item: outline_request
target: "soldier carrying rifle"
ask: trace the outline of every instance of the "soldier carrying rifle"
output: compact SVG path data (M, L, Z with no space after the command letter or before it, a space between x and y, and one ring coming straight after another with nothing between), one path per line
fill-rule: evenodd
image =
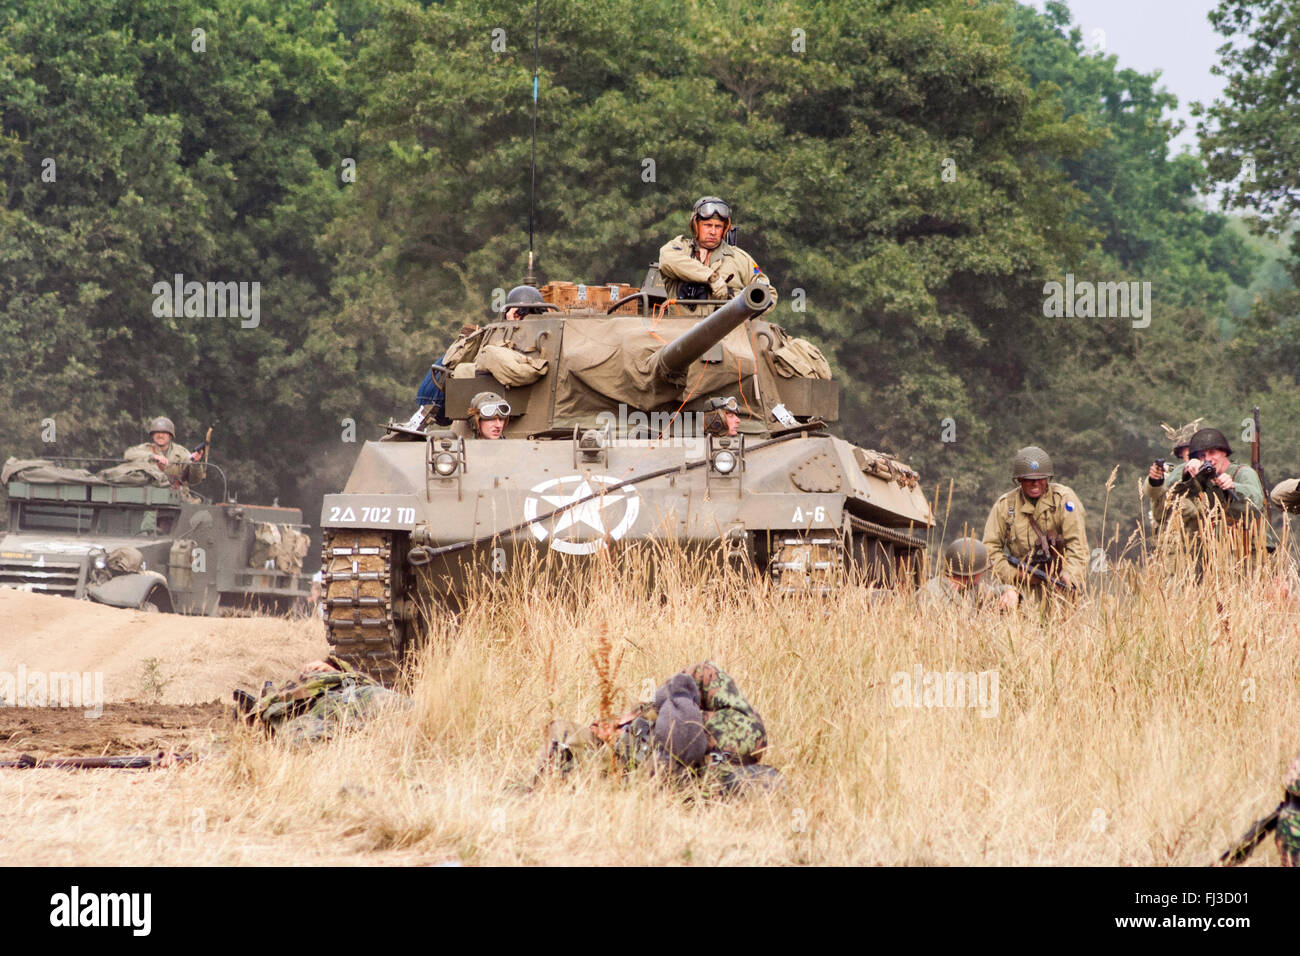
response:
M1004 493L994 505L987 520L983 538L997 579L1022 591L1031 590L1039 593L1051 589L1070 593L1084 584L1089 554L1085 527L1084 510L1078 497L1069 487L1050 481L1054 476L1051 459L1044 450L1035 446L1028 446L1016 452L1012 464L1013 479L1018 482L1020 489Z

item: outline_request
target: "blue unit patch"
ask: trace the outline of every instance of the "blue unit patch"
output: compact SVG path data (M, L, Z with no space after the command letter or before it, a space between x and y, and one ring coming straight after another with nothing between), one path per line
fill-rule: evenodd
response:
M1065 501L1065 509L1071 513L1074 509L1073 503L1069 501Z

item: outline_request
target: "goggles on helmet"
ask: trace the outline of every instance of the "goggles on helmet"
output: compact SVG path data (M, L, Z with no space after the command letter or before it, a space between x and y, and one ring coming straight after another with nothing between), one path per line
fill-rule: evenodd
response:
M714 218L720 218L727 221L731 220L731 211L729 205L723 200L716 197L706 197L696 202L694 209L694 214L696 218L703 220Z
M718 397L709 400L709 405L710 410L716 410L723 409L738 413L738 404L734 396Z
M499 402L491 401L486 402L479 406L478 411L479 417L484 419L505 418L509 418L511 411L509 404L503 401Z

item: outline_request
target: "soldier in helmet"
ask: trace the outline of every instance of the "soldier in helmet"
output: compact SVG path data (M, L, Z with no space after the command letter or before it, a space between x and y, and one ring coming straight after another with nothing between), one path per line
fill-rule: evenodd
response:
M480 392L474 396L468 409L468 418L475 437L492 440L500 439L508 422L511 410L509 405L499 394L492 392Z
M989 583L985 577L990 565L988 550L982 542L972 537L963 537L951 541L942 549L941 558L943 567L941 573L932 579L918 593L918 602L925 606L947 609L955 607L987 607L997 605L1009 610L1018 607L1019 594L1014 586Z
M1176 430L1164 422L1161 427L1173 445L1171 455L1180 463L1167 467L1158 462L1153 462L1146 477L1140 484L1140 494L1149 501L1153 527L1156 531L1163 526L1166 516L1164 486L1167 481L1172 485L1182 477L1183 465L1188 459L1191 436L1199 430L1203 419L1199 418Z
M770 282L750 255L725 240L732 225L731 207L719 197L708 196L698 200L694 205L690 221L690 235L679 235L660 248L658 266L670 299L729 299L752 281ZM776 292L773 288L772 297L775 305ZM684 307L694 312L699 307Z
M1168 499L1164 504L1171 515L1177 513L1182 531L1193 540L1199 540L1198 532L1222 520L1234 525L1263 513L1263 488L1258 474L1248 466L1231 463L1231 445L1220 429L1203 428L1195 432L1189 443L1189 456L1177 480L1155 488L1156 493L1163 492Z
M724 436L738 436L741 419L737 402L734 396L711 398L704 416L704 430L705 434L719 437Z
M191 482L198 483L206 477L206 467L200 463L201 452L192 453L174 441L174 425L170 418L158 416L149 423L150 441L125 449L124 458L128 461L152 461L169 479L174 488Z
M438 361L432 364L417 390L417 411L407 423L409 427L416 428L431 415L434 422L441 425L451 424L445 416L445 395L442 383L448 370L447 363L453 351L470 335L479 329L476 325L467 325L462 328L460 336ZM544 298L538 289L529 284L513 287L507 295L504 316L507 321L515 321L526 315L544 312Z
M1084 583L1089 553L1086 535L1084 510L1078 497L1069 487L1050 481L1054 476L1051 459L1045 451L1034 445L1019 450L1013 458L1012 473L1020 488L1000 496L988 516L983 541L989 552L995 576L1005 583L1015 585L1023 591L1026 585L1040 591L1045 587L1041 579L1015 567L1006 559L1010 556L1042 571L1050 578L1080 588Z

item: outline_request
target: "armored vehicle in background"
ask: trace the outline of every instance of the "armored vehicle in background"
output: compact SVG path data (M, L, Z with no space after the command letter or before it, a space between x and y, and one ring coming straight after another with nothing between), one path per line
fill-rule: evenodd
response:
M208 616L252 609L283 614L310 595L311 579L300 572L308 544L300 509L246 505L224 500L225 477L217 465L206 465L222 478L223 500L213 503L181 488L172 488L153 467L95 459L8 460L0 477L7 493L8 532L0 536L0 587L86 599L117 607ZM112 465L94 473L87 468Z
M885 585L916 577L932 516L915 472L890 456L854 445L823 430L838 418L838 389L819 350L762 318L772 301L768 286L754 282L731 300L703 303L713 310L704 316L675 314L652 269L643 288L551 284L533 314L496 321L460 337L443 360L446 415L455 420L450 428L438 428L429 407L404 425L390 423L383 438L365 443L342 493L325 496L321 520L327 632L335 653L382 680L395 680L404 651L416 636L421 609L456 604L472 580L510 573L525 549L564 561L652 539L719 551L730 561L765 572L779 590L831 591L851 581ZM485 390L505 397L511 418L500 440L475 438L465 420L471 399ZM702 421L713 399L734 395L741 421L738 435L706 434Z

